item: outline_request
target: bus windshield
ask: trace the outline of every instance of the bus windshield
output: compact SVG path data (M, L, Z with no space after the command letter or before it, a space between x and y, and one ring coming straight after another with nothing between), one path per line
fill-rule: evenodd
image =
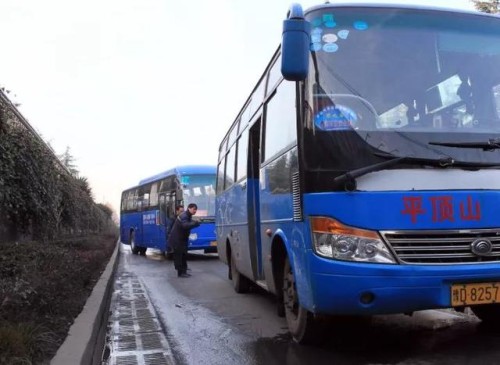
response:
M194 174L190 175L183 175L181 178L181 182L183 190L183 195L186 206L191 203L197 204L198 208L196 215L200 217L213 217L215 214L215 175L209 175Z
M375 154L396 157L409 156L428 159L451 158L457 161L484 163L500 163L500 149L469 148L459 143L487 143L500 137L500 18L474 14L418 9L329 7L315 10L306 15L311 25L311 52L312 58L310 74L305 86L304 151L308 168L352 169L373 163ZM445 145L455 141L455 146Z

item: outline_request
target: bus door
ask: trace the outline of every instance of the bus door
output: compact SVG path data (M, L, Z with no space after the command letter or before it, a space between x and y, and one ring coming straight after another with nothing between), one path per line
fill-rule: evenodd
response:
M152 247L159 248L159 216L158 204L157 183L143 187L142 212L143 241L142 247Z
M175 192L172 191L170 192L165 193L165 240L166 244L165 249L166 253L171 251L169 248L168 242L166 239L167 235L169 234L168 230L172 228L171 225L172 221L174 221L176 217L175 214L176 201L175 196Z
M249 136L247 175L248 179L247 190L248 228L249 243L251 264L254 277L258 280L264 280L264 274L262 260L262 252L260 228L260 175L260 144L261 124L262 118L260 117L250 129Z
M169 197L168 193L164 192L159 194L159 224L160 222L159 228L160 234L159 241L162 248L166 247L166 237L170 214L169 209L170 211Z

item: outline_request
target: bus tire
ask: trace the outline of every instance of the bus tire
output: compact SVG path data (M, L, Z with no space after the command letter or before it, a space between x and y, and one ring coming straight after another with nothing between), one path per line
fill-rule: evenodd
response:
M236 293L247 293L250 287L250 283L248 279L240 273L238 271L236 267L236 262L233 255L231 257L230 267L231 271L231 278L233 285L233 287Z
M313 314L304 308L299 304L298 295L295 282L294 274L288 258L285 259L283 282L283 299L286 319L288 327L294 341L300 344L310 344L315 343L319 340L320 336L318 323L315 319Z
M135 233L133 230L130 235L130 245L132 253L136 255L139 253L139 249L136 245L135 238Z
M145 256L147 251L147 247L140 247L139 250L139 254L143 256Z
M500 326L500 304L485 304L483 305L471 306L472 311L486 326L494 328Z

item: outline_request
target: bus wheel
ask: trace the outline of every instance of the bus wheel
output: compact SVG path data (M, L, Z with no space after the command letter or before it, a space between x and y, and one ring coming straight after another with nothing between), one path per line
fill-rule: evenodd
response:
M142 247L138 249L140 250L139 251L140 255L145 256L147 251L147 247Z
M135 232L131 232L130 237L130 245L132 253L136 255L139 253L139 249L136 245L135 238Z
M500 304L488 304L484 305L471 306L471 309L476 316L488 327L497 327L500 323Z
M317 342L319 333L317 324L312 313L300 306L297 293L294 275L288 258L285 259L283 282L283 299L285 310L285 315L288 327L294 341L300 344L309 344L315 342Z
M238 293L244 293L248 292L250 286L250 282L249 281L246 277L239 273L236 267L236 265L235 260L233 255L231 255L231 260L230 264L231 272L231 279L233 284L234 290Z

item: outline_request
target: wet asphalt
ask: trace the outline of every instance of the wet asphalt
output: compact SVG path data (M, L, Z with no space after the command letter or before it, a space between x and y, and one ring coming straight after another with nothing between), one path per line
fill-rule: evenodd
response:
M122 244L116 278L134 276L143 287L152 310L159 322L168 347L165 353L171 354L174 362L179 365L224 364L252 364L256 365L293 364L420 364L460 364L475 365L500 364L500 331L485 327L471 314L445 310L416 312L411 316L402 315L376 316L370 321L344 321L330 324L331 330L314 346L303 346L295 344L288 334L285 320L277 316L274 297L257 288L246 294L235 293L227 276L227 267L213 254L189 253L188 262L192 276L188 278L178 278L172 262L161 256L159 252L149 250L146 256L132 255L128 246Z

